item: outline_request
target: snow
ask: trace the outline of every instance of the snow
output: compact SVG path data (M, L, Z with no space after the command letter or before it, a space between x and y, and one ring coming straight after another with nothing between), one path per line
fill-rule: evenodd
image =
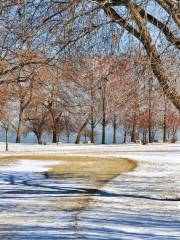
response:
M67 162L63 161L48 161L44 162L43 160L28 160L24 159L23 161L22 159L18 161L17 164L12 165L8 166L0 166L0 170L2 171L19 172L43 172L48 170L49 168L50 167L57 164L64 164Z
M8 233L8 239L92 239L135 239L139 240L148 239L180 239L180 144L158 144L142 145L138 144L116 145L78 145L69 144L49 145L43 146L27 144L9 144L10 153L4 152L4 144L0 143L0 156L17 155L28 155L38 154L45 155L62 155L109 156L118 156L133 159L138 162L138 166L134 171L122 174L107 184L98 192L90 198L90 203L86 206L80 209L77 208L73 210L62 209L56 208L57 200L63 207L65 203L78 200L82 201L80 192L86 191L83 186L89 187L88 183L78 179L46 179L40 172L48 168L50 161L39 161L23 160L19 161L17 165L6 167L0 167L0 240ZM56 164L55 160L52 164Z

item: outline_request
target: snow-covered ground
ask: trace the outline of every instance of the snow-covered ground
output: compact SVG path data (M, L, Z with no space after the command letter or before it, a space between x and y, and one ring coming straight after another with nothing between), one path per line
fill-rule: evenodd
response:
M33 239L91 239L129 239L136 240L151 239L180 239L180 144L167 144L137 145L70 145L50 145L42 146L26 144L10 144L9 148L11 152L8 153L4 152L4 144L0 144L0 155L30 155L34 154L59 155L116 156L130 158L138 161L138 166L133 172L125 173L114 179L97 192L89 194L88 204L83 204L81 195L88 193L88 182L83 182L79 179L52 179L46 178L41 172L48 168L50 161L38 161L22 160L11 166L4 166L0 167L0 239L6 240ZM72 208L66 208L67 203L74 203L79 201L80 206Z

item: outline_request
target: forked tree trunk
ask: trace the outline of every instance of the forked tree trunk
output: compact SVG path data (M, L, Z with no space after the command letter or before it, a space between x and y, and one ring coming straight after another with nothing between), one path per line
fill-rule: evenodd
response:
M38 143L38 144L42 144L42 139L41 141L42 137L42 134L36 134L37 139Z
M16 138L16 143L20 143L21 141L21 131L23 118L23 114L25 110L30 103L32 96L32 89L30 89L30 95L28 99L26 100L28 101L24 101L22 98L20 101L20 108L19 117L18 126Z
M81 136L83 132L83 130L84 130L86 126L88 121L86 120L82 126L81 127L79 131L76 139L75 144L79 144L80 142Z

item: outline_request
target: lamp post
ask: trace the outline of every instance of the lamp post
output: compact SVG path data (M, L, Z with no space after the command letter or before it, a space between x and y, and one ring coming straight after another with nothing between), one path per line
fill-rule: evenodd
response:
M101 89L102 105L102 144L105 144L105 136L106 132L105 134L106 120L106 86L108 81L107 77L104 76L101 78L100 85L99 89Z

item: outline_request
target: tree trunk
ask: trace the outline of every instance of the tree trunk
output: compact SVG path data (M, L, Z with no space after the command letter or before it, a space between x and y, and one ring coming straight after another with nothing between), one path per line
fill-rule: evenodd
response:
M176 137L177 133L177 132L178 131L174 130L172 136L172 138L171 143L175 143L177 140L177 135Z
M131 136L131 142L136 143L136 136L135 138L136 134L136 128L134 122L133 125Z
M53 136L52 143L57 143L57 134L56 127L54 127L53 130Z
M117 127L116 118L114 118L113 125L113 144L116 144L117 142L117 138L116 140L117 134Z
M151 122L149 122L148 131L149 129L148 133L149 131L149 143L152 143L152 129Z
M67 143L70 143L70 135L68 133L67 138Z
M127 130L125 126L124 129L124 138L123 143L126 143L127 135Z
M164 115L164 119L163 128L163 142L166 142L167 140L167 132L166 119L166 115Z
M52 143L58 143L58 131L59 117L56 117L56 119L53 115L53 138Z
M91 133L90 137L91 143L94 143L94 129L95 127L94 124L95 126L94 121L94 97L92 89L91 90L91 102L92 100L91 105Z
M103 106L102 111L103 111L102 126L102 144L105 144L105 137L106 131L105 133L106 123L106 119L105 104L105 97L103 97Z
M160 56L157 51L154 54L154 52L152 53L153 49L155 51L156 49L155 47L152 49L150 49L147 47L146 48L148 53L149 51L149 56L151 56L151 63L152 69L154 73L154 74L157 78L165 94L171 101L176 107L179 111L180 109L180 97L176 91L172 86L172 84L169 79L168 75L167 75L165 70L161 63Z
M87 124L87 119L81 127L79 131L76 139L75 144L79 144L80 142L81 136L83 132L83 131Z
M5 137L6 147L6 151L8 151L8 128L5 128Z
M91 133L90 137L91 143L94 143L94 119L92 117L91 122Z
M136 114L134 114L134 118L133 123L131 135L131 142L136 143Z
M91 132L90 139L91 143L94 143L94 130L95 126L94 115L94 92L92 84L91 87L91 93L90 91L91 95Z
M165 100L164 105L165 103L164 108L164 112L163 127L163 142L166 142L167 140L167 118L166 120L167 116L167 101L165 97L165 99L164 102Z
M21 134L22 120L23 111L20 107L19 119L18 122L18 126L16 136L16 143L20 143L21 141Z
M149 94L148 98L149 102L148 115L149 115L148 118L149 118L148 121L149 119L148 123L149 121L148 126L149 139L149 143L152 143L152 98L151 100L152 96L151 98L152 91L152 87L151 80L150 78L148 84L149 84L148 88L149 87L148 91L149 89L148 93L149 91L148 95Z
M141 41L145 48L149 58L151 62L151 67L155 76L156 76L159 82L162 89L165 94L177 108L178 109L180 110L180 96L176 90L173 86L167 73L164 67L163 67L160 55L157 50L155 45L154 44L150 34L147 29L147 27L142 19L141 20L138 14L135 16L137 23L141 29Z
M143 131L143 143L144 145L147 144L147 135L146 131Z
M36 134L37 139L38 143L38 144L42 144L42 140L41 139L42 135L40 134Z

